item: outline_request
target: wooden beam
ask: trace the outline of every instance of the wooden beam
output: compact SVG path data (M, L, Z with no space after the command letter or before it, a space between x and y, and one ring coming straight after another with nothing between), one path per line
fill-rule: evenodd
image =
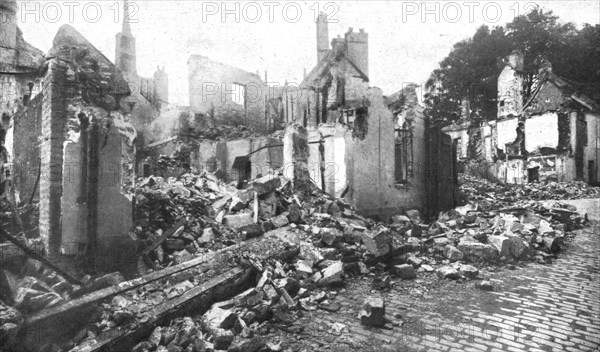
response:
M187 222L184 218L178 222L172 227L163 233L160 238L159 238L153 243L149 246L143 251L143 255L146 256L161 245L167 238L173 235L177 232L182 231Z
M250 269L246 270L239 268L234 268L186 292L182 295L159 306L149 312L149 319L145 322L141 323L135 330L121 329L104 332L92 340L74 348L70 352L85 352L118 351L131 350L139 340L146 338L156 326L173 318L180 315L188 315L193 311L197 311L201 309L206 309L218 299L221 299L238 291L250 277Z

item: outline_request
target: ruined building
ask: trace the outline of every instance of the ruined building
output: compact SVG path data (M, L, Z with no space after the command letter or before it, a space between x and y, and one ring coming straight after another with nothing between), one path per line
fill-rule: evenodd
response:
M598 166L600 151L600 145L598 145L600 112L598 102L598 90L592 84L582 84L564 79L553 73L551 63L546 61L539 70L537 86L532 95L516 116L498 120L495 127L497 134L498 162L496 167L498 179L513 183L530 182L548 178L563 181L583 180L591 184L598 183ZM518 80L512 84L519 84Z
M539 70L532 95L527 102L523 103L523 53L513 52L507 57L505 65L498 78L498 110L497 119L478 126L464 125L453 125L443 129L451 135L460 152L459 158L477 159L489 163L489 174L501 181L511 183L520 183L544 180L572 181L581 180L594 184L598 182L600 147L598 139L600 135L599 116L600 89L593 83L582 84L562 78L552 72L552 64L546 60ZM471 139L474 134L481 136L481 140L477 143L482 152L477 156L466 154L464 147L474 144Z
M134 180L135 143L136 131L130 122L132 109L124 99L131 94L128 82L110 61L80 34L69 26L62 26L54 38L52 49L45 55L25 42L15 21L8 21L6 33L16 34L12 40L5 36L0 49L3 82L8 82L9 90L2 92L3 132L7 136L2 148L8 152L8 166L3 164L3 179L8 174L11 187L7 190L14 203L25 203L39 199L39 235L43 242L47 256L53 260L86 254L88 259L84 264L91 269L110 270L131 256L134 250L128 231L132 224L132 210L131 191ZM1 9L5 11L14 9L3 1Z
M43 63L43 53L25 41L22 32L17 25L17 3L13 0L1 0L0 5L1 32L0 36L0 180L0 194L4 194L6 178L13 178L15 173L15 157L19 158L16 162L21 166L17 171L17 177L22 180L21 184L29 183L29 187L18 187L16 191L16 199L31 197L29 191L35 181L39 166L39 154L34 153L31 148L38 143L36 133L30 133L15 139L15 129L22 130L39 130L40 126L39 122L14 118L15 114L21 107L25 106L38 95L41 90L40 69ZM14 155L14 143L21 144L27 153L20 155Z
M317 52L319 61L302 82L297 114L294 119L295 125L289 128L284 139L284 162L286 175L300 183L308 177L327 192L346 199L363 214L385 217L410 208L428 209L433 212L440 207L447 207L453 205L454 171L452 145L449 136L429 128L424 118L413 87L386 102L380 89L369 86L368 34L362 29L357 32L350 28L343 38L339 36L333 39L329 48L326 40L328 29L322 14L317 22ZM403 103L397 104L401 96Z
M189 92L190 106L193 113L201 116L209 126L221 124L250 126L258 130L265 129L265 116L268 88L261 78L256 74L212 60L207 57L199 55L192 55L188 61L189 75Z

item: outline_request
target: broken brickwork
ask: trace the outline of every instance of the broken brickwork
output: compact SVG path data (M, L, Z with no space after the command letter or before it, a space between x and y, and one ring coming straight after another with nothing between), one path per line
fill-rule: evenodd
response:
M125 81L115 70L113 65L83 37L69 26L63 26L57 34L45 78L42 107L42 136L41 149L42 171L40 186L40 233L45 242L50 256L87 254L91 268L111 269L124 261L130 241L127 234L132 222L131 194L134 175L134 149L135 130L128 121L129 117L123 114L119 107L119 100L130 93ZM66 60L73 51L77 52L77 61Z

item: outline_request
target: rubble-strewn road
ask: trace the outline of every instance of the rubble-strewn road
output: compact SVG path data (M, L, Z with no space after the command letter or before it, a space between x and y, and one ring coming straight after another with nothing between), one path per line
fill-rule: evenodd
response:
M374 351L597 351L600 346L600 248L598 225L594 228L586 228L570 242L567 250L551 265L529 263L512 271L507 267L490 268L481 275L492 279L495 291L489 292L478 290L473 282L459 283L455 281L430 279L426 273L419 273L420 278L412 281L399 281L391 291L382 294L387 304L387 316L392 322L403 324L392 329L364 328L355 316L365 296L380 294L371 290L370 282L364 278L349 280L345 291L336 296L343 308L334 313L319 310L305 315L306 327L303 335L289 336L305 349L339 351L351 350Z

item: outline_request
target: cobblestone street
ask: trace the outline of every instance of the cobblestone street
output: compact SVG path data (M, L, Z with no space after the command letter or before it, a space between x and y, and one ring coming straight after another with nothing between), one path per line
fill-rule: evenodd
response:
M477 289L474 282L457 282L437 279L434 274L420 273L418 280L398 281L392 290L381 295L385 298L387 316L393 322L402 324L389 329L364 328L356 317L359 308L366 295L379 295L371 287L367 279L351 280L338 297L344 296L341 309L335 313L318 310L306 316L304 336L297 337L298 344L305 345L307 339L315 350L342 351L352 349L366 351L597 351L600 345L600 246L597 227L582 230L574 239L567 242L567 247L551 265L528 263L516 268L490 267L481 272L494 283L494 291L487 292ZM338 333L341 326L334 323L344 324L347 328Z

